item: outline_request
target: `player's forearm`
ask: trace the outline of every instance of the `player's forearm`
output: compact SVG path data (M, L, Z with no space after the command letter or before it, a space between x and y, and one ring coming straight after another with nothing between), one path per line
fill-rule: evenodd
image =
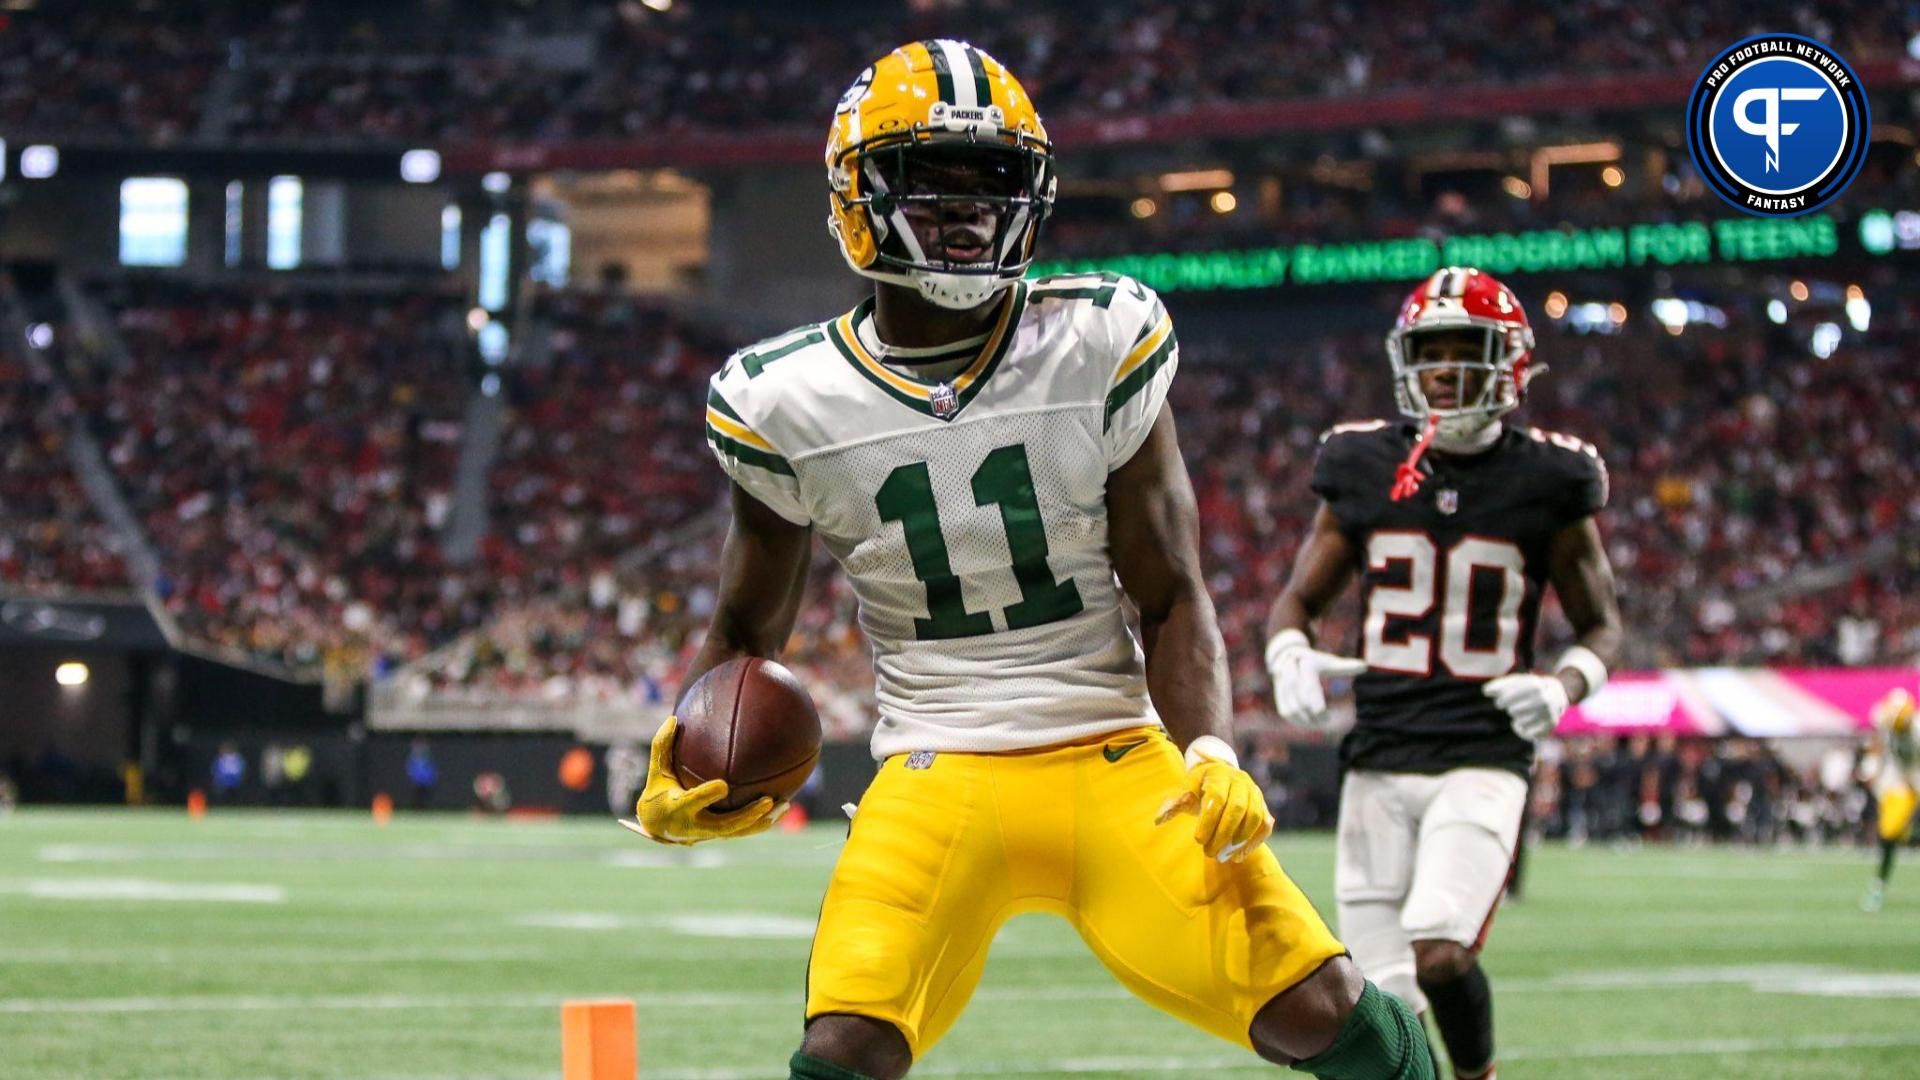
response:
M755 626L752 621L722 610L716 613L705 639L683 677L681 688L682 693L710 670L731 660L752 657L778 660L790 631L791 619L787 624L789 628L775 635L774 629L763 624Z
M1312 625L1319 613L1310 609L1301 596L1294 589L1286 589L1271 606L1266 625L1266 639L1270 640L1276 635L1287 630L1297 630L1307 635L1309 639L1313 638Z
M1213 605L1203 588L1196 587L1181 594L1160 613L1142 613L1142 633L1150 698L1172 738L1183 748L1205 734L1232 741L1232 705L1224 642L1219 631Z

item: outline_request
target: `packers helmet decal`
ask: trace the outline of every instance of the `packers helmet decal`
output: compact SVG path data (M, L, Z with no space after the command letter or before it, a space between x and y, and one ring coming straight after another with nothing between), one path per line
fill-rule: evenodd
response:
M929 301L957 310L977 307L1023 276L1033 256L1040 224L1051 211L1055 185L1051 149L1041 120L1020 82L993 57L969 44L944 38L903 45L866 68L838 100L824 156L830 183L829 227L850 267L867 277L915 288ZM951 251L926 252L910 226L906 210L962 203L992 212L993 236L976 258L954 258Z

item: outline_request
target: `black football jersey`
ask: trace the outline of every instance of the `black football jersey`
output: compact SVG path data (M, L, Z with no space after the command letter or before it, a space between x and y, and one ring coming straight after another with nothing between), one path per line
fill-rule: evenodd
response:
M1548 579L1551 540L1559 531L1601 510L1607 499L1607 471L1595 448L1577 439L1532 428L1510 428L1484 453L1457 456L1430 451L1422 460L1419 492L1400 503L1390 498L1397 468L1408 456L1419 434L1413 425L1376 421L1335 427L1323 439L1312 477L1312 489L1324 500L1353 548L1360 565L1362 619L1354 654L1370 666L1355 682L1357 723L1340 748L1345 767L1431 774L1466 765L1503 768L1527 775L1533 746L1512 731L1510 717L1482 694L1485 683L1501 675L1532 670L1538 611Z

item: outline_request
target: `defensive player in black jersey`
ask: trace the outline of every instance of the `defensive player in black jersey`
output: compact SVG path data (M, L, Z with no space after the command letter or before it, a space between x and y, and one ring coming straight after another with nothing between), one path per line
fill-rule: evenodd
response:
M1567 707L1601 688L1623 638L1611 572L1594 519L1607 497L1607 470L1595 449L1578 439L1502 422L1525 396L1534 337L1517 299L1493 277L1474 269L1448 268L1435 273L1409 296L1387 341L1400 411L1414 422L1341 424L1324 437L1311 482L1322 501L1284 591L1270 610L1267 658L1280 714L1290 723L1317 728L1329 722L1322 677L1352 676L1358 720L1343 742L1336 893L1342 936L1366 975L1422 1012L1430 1008L1459 1078L1494 1076L1492 996L1476 957L1508 873L1520 826L1535 741L1550 734ZM1364 608L1357 660L1316 650L1311 626L1358 572ZM1533 643L1542 595L1550 584L1579 637L1546 674L1535 674Z

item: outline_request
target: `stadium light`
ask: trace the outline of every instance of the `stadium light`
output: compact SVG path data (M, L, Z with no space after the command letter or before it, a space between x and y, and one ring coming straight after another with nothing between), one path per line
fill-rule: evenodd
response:
M1794 280L1789 286L1789 293L1796 302L1804 302L1808 300L1809 294L1808 286L1802 280Z
M511 188L511 176L502 170L486 173L482 180L482 186L485 191L494 194L504 194Z
M1651 304L1651 311L1654 316L1671 334L1678 335L1684 330L1689 321L1688 303L1677 298L1656 298Z
M404 182L419 184L431 183L437 180L441 173L441 156L435 149L413 149L402 154L399 164L400 175Z
M1544 309L1549 318L1558 319L1566 314L1568 307L1568 300L1565 294L1557 290L1548 294L1545 300Z
M1844 306L1850 325L1858 332L1866 332L1870 324L1871 312L1871 305L1864 295L1864 291L1858 284L1848 286L1847 299Z
M54 342L55 338L54 330L50 324L42 322L30 324L26 329L25 336L27 344L35 350L44 350L50 348Z
M28 179L50 179L57 173L59 166L59 151L55 146L42 144L25 146L20 153L19 171L22 177Z
M1168 192L1179 192L1220 189L1233 186L1235 177L1231 170L1224 169L1179 171L1163 174L1158 178L1161 189Z
M1842 331L1836 323L1824 322L1815 326L1810 342L1810 349L1815 357L1822 360L1829 359L1837 349L1842 339Z
M1219 214L1228 214L1237 208L1237 198L1232 192L1223 190L1213 194L1209 201L1210 209Z
M7 144L5 138L0 138L0 182L4 182L6 175Z
M57 665L55 672L55 680L60 686L72 688L81 686L87 683L90 677L90 670L84 662L68 661Z
M1601 177L1604 184L1611 188L1619 188L1624 182L1625 174L1618 166L1609 165L1602 169Z
M504 363L507 357L510 341L509 335L506 328L501 322L490 322L479 330L476 336L478 350L484 362L490 366L498 366Z
M1130 212L1134 218L1143 220L1154 216L1158 209L1157 202L1150 197L1142 196L1133 200L1129 207Z
M673 7L673 0L641 0L642 4L653 11L660 12L667 12Z
M1770 321L1776 324L1785 324L1788 316L1786 305L1780 299L1773 299L1768 302L1766 311Z
M1897 242L1895 219L1893 215L1883 210L1871 210L1861 215L1858 225L1861 246L1869 255L1884 255L1894 250Z
M1529 199L1533 193L1533 186L1523 179L1517 176L1509 175L1503 179L1502 184L1503 189L1507 194L1516 199Z

